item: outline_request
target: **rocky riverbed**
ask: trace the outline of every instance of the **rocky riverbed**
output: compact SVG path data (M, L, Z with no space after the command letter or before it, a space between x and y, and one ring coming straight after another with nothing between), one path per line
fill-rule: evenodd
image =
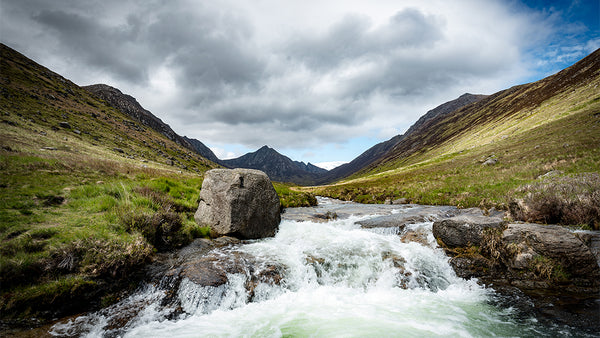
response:
M593 282L587 286L587 293L575 289L562 293L546 284L534 284L533 288L506 280L518 269L480 248L492 246L488 232L494 232L500 244L504 239L523 247L521 253L536 254L544 241L523 233L524 225L507 224L502 213L442 206L396 205L365 205L320 199L318 207L286 209L277 235L273 238L241 241L227 236L212 240L199 239L180 251L161 255L148 269L148 281L143 288L129 297L103 310L58 323L49 331L56 336L153 336L160 335L181 336L192 335L227 336L340 335L351 336L403 334L412 335L508 336L555 335L592 336L600 329L599 297ZM584 245L577 250L584 251L597 234L588 232L585 236L572 235ZM480 265L481 260L493 265ZM529 242L515 239L526 238Z

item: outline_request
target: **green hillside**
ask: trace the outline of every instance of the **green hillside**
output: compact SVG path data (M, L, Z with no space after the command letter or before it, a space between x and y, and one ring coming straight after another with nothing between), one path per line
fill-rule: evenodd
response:
M558 184L561 176L589 177L590 173L600 174L600 51L597 51L575 65L543 80L503 91L439 118L404 138L401 143L370 167L337 184L309 189L322 195L368 203L380 203L389 198L394 199L405 198L410 203L456 205L460 207L492 207L507 209L510 202L526 196L528 186L544 180L549 184ZM588 190L597 191L600 185L592 179ZM555 178L538 178L550 172Z
M0 330L3 322L30 318L48 319L75 313L108 304L117 299L122 291L135 286L142 268L158 252L170 250L189 243L193 238L207 236L210 229L198 227L192 217L196 210L204 171L219 166L95 97L91 93L4 45L0 45L0 222ZM274 183L284 206L308 204L312 195L291 191L287 185Z

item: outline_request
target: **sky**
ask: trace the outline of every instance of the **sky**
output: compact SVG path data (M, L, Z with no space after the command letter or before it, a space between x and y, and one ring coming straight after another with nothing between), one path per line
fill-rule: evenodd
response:
M489 94L520 84L538 80L569 66L600 47L600 0L549 1L539 0L285 0L201 0L0 0L0 41L79 85L105 83L135 97L141 105L170 125L177 133L202 141L222 159L237 157L266 145L293 159L325 166L350 161L372 146L404 132L427 111L464 93Z

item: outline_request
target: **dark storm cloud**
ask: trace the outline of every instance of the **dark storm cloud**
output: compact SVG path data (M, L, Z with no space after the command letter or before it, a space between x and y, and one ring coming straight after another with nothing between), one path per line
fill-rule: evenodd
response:
M170 7L164 11L158 14L155 21L149 25L147 40L154 53L165 54L169 56L169 65L178 71L178 79L182 81L181 86L205 86L214 87L230 85L239 85L244 86L256 83L264 68L259 56L252 48L251 42L252 28L245 21L228 13L216 13L209 11L196 11L192 13L180 8Z
M85 63L92 67L96 67L111 73L118 77L134 82L145 81L147 77L147 65L140 63L139 59L143 53L135 46L131 46L136 36L136 26L134 21L129 21L128 25L116 27L104 26L85 15L56 10L44 10L32 16L33 20L39 23L46 29L53 31L58 39L61 46L70 57L82 59Z
M398 49L414 48L429 45L442 38L441 22L433 16L427 16L417 9L408 8L398 12L390 18L386 24L374 29L368 18L357 16L347 16L341 21L333 25L324 35L315 37L309 36L299 37L289 45L286 51L291 58L296 58L307 64L312 68L325 69L339 66L345 62L363 58L377 59L379 57L391 54Z

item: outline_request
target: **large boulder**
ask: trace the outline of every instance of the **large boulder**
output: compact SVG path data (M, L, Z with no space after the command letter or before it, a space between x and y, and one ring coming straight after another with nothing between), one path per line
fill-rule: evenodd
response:
M242 239L255 239L274 236L280 222L280 205L279 198L266 174L258 170L246 169L214 169L206 172L200 195L200 203L194 218L200 226L209 226L214 234L220 236L224 235L236 237Z

